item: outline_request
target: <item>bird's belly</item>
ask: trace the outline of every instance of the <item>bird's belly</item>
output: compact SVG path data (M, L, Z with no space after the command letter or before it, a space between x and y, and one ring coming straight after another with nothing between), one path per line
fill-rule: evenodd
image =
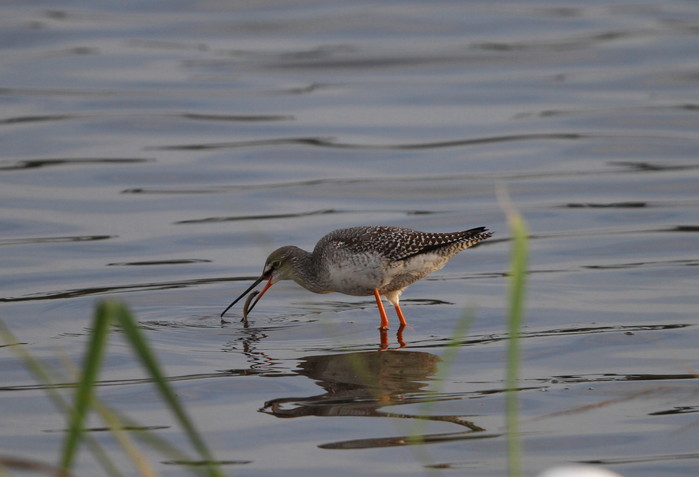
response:
M387 271L386 282L380 291L385 292L398 291L421 279L432 272L442 268L448 260L443 256L431 253L424 253L401 261L393 262L391 267Z
M345 263L335 264L332 268L328 270L328 283L332 291L355 296L363 296L372 295L375 289L379 289L387 283L386 268L384 263L377 263L373 257L356 257L351 263Z
M447 260L442 256L435 254L428 253L415 256L408 259L392 262L378 262L369 257L365 260L356 260L352 263L348 263L333 267L328 273L331 290L328 290L355 296L363 296L372 295L375 289L381 292L388 292L401 290L430 273L443 267Z

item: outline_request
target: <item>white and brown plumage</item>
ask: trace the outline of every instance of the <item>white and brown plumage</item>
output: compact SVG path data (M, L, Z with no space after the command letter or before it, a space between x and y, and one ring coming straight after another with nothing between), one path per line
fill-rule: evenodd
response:
M492 236L485 226L459 232L443 233L422 232L409 229L386 226L361 226L335 230L320 239L311 253L294 246L284 246L271 253L267 259L261 276L222 313L221 317L235 304L263 280L269 280L248 311L252 309L268 289L277 281L290 279L314 293L338 292L355 296L375 296L381 317L380 329L388 329L388 320L381 301L382 294L394 306L402 327L407 324L399 304L399 296L406 287L436 270L441 269L453 255Z

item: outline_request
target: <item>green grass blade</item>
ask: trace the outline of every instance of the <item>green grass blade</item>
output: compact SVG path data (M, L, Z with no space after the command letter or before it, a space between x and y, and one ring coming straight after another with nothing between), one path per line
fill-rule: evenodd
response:
M156 477L157 474L148 461L145 456L130 437L129 433L125 428L138 426L105 404L94 394L90 403L90 407L99 415L108 428L114 438L131 461L137 471L139 476L144 477ZM71 360L64 359L64 367L70 371L76 378L76 383L80 378L80 373L78 369ZM84 433L85 438L91 435L88 433Z
M49 399L57 409L65 415L69 415L71 411L70 407L59 392L54 387L57 381L49 370L22 345L1 319L0 321L0 336L6 344L10 345L15 354L19 357L30 372L39 383L44 386L44 391ZM105 471L108 476L115 477L119 477L123 475L109 457L96 440L89 435L84 435L85 441L89 449Z
M437 371L432 378L432 393L438 395L443 392L444 387L451 368L457 357L472 321L473 313L469 310L462 314L441 356L441 360ZM410 432L409 439L411 443L422 443L424 434L429 421L424 419L418 419L414 423ZM429 416L435 404L432 400L424 400L418 407L418 414L421 416Z
M461 350L465 338L472 323L475 314L473 310L467 310L463 312L441 357L442 362L437 371L434 377L435 381L443 384L449 373L453 364L456 360L458 354Z
M76 458L79 444L84 431L84 424L94 393L95 386L106 347L109 329L110 303L101 303L97 308L93 322L93 328L84 361L83 372L76 391L74 408L70 414L67 437L64 442L60 463L60 467L66 471L70 470Z
M472 321L473 313L467 309L461 316L441 356L441 362L436 373L432 378L434 384L432 391L436 396L442 393L451 368L457 357ZM439 476L443 475L434 464L435 460L424 441L427 426L431 421L425 418L415 420L409 433L408 440L409 444L421 444L419 445L411 445L410 449L416 458L423 466L427 475L432 476ZM418 416L430 416L436 404L430 400L426 400L419 404Z
M184 452L154 432L146 428L140 423L133 420L96 399L93 404L95 410L110 427L111 430L118 426L122 428L130 428L127 434L134 435L138 440L147 444L152 448L174 461L191 461L192 459ZM195 473L204 475L204 471L195 467L191 471ZM132 458L137 467L139 467L138 462ZM126 449L125 452L130 455L130 450ZM115 436L118 441L120 436ZM124 433L124 429L118 431Z
M68 431L64 440L59 466L67 475L76 460L80 443L84 441L102 466L107 475L117 477L123 475L95 439L84 429L88 413L92 407L101 416L136 467L140 476L155 476L154 470L130 440L122 428L139 426L135 423L99 402L95 390L109 335L109 328L112 323L118 323L161 394L186 432L192 443L207 464L206 468L199 467L191 470L197 474L202 473L215 477L223 475L168 383L135 320L125 306L115 301L104 301L97 306L83 364L82 374L78 376L73 409L54 387L56 382L45 366L25 349L0 319L0 336L16 353L39 382L44 385L48 396L57 408L68 417ZM137 431L138 436L174 459L188 461L187 456L166 441L147 431Z
M124 430L125 422L118 414L102 403L98 399L94 399L92 405L96 412L101 416L102 420L106 423L115 439L119 444L136 468L140 477L155 477L158 475L153 468L151 464L129 436L128 432Z
M520 336L524 313L524 307L526 284L526 275L528 258L527 229L525 221L512 204L505 189L498 189L498 193L502 207L506 213L512 237L512 247L510 264L509 307L508 327L509 335L507 354L506 399L506 417L508 452L508 476L513 477L519 477L521 473L521 445L519 437L519 416L517 391L519 379L519 370L521 361Z
M134 435L139 440L146 443L152 448L176 461L192 461L188 455L143 425L105 404L95 395L90 406L103 420L124 452L135 466L139 476L146 477L157 475L155 471L142 453L140 447L135 444L130 436ZM70 362L66 362L65 366L76 376L78 375L77 368ZM193 473L204 475L204 469L192 468ZM85 438L91 438L90 434L86 433ZM110 475L122 475L119 473L110 473ZM89 445L91 440L95 439L87 439Z
M185 430L190 441L201 456L208 464L209 474L213 476L224 476L205 443L198 432L170 386L155 356L148 345L145 338L136 321L125 306L116 302L107 302L114 310L118 322L144 367L150 375L164 400Z

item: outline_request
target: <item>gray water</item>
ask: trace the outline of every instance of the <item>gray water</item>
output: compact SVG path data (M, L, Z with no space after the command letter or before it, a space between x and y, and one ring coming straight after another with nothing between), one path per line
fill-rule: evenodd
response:
M639 2L272 2L92 2L30 1L3 3L0 25L0 279L2 318L28 350L59 370L66 359L80 361L96 301L110 296L127 302L138 318L179 395L229 476L506 475L504 400L509 230L495 191L503 185L529 225L531 251L520 395L524 474L533 475L552 465L574 462L600 464L626 476L695 475L699 459L697 361L699 233L699 3L691 1ZM430 231L451 231L486 225L496 233L492 239L453 258L444 269L409 287L401 299L409 324L401 350L392 309L388 351L379 351L378 314L372 298L312 294L289 282L274 285L243 327L238 306L222 327L218 314L259 275L268 252L287 243L308 249L333 228L381 223ZM0 455L55 464L66 424L9 346L0 347ZM100 398L177 445L189 445L118 332L113 331L99 390ZM441 359L463 313L473 318L455 359L446 369ZM144 449L162 476L188 475L191 469ZM381 383L377 390L357 378L346 356L364 360ZM129 475L136 474L106 432L92 431ZM75 475L102 475L95 461L83 451ZM419 428L425 443L409 446L405 438Z

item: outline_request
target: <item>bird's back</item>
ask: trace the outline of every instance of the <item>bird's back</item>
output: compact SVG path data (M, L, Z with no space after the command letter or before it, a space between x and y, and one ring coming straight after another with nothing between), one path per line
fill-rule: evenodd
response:
M465 231L446 233L439 233L423 232L410 229L386 226L362 226L336 230L328 234L321 239L314 250L314 254L326 252L330 249L343 251L349 254L376 254L390 261L403 260L413 256L428 252L443 254L450 256L483 240L493 235L484 227L475 228Z

